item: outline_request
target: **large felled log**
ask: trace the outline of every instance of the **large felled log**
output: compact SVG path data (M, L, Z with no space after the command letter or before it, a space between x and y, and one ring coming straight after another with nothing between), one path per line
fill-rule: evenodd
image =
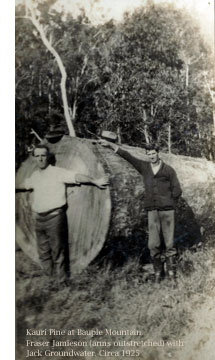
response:
M101 190L93 186L67 186L67 197L68 207L67 211L68 225L68 240L69 248L70 268L72 272L84 269L96 256L102 248L107 237L115 237L119 235L128 233L131 228L135 226L137 217L140 210L139 202L134 208L137 210L132 213L129 208L133 195L142 188L142 182L141 178L132 167L108 150L110 159L106 162L104 150L101 146L93 145L91 141L64 136L60 141L55 144L48 144L51 152L54 156L56 165L63 168L72 169L79 173L85 174L94 177L98 177L103 176L106 172L114 176L111 179L111 186L105 190ZM16 239L20 247L35 261L39 262L36 245L36 238L34 228L34 218L31 208L31 193L27 192L17 194L16 202L17 216L17 228ZM32 174L36 167L34 160L31 156L22 164L17 174L17 181L21 182ZM108 161L112 164L109 169ZM121 175L127 173L126 178Z
M49 144L51 152L55 155L56 165L95 177L101 176L105 173L110 175L110 187L104 191L92 186L67 186L68 208L67 212L69 229L68 241L69 245L70 268L72 272L83 270L99 253L99 257L116 256L118 261L120 256L125 260L128 256L141 254L146 245L147 237L147 218L144 208L144 185L141 177L133 166L112 151L88 140L64 136L57 144ZM182 184L183 196L177 209L176 240L178 244L183 243L192 244L201 237L201 227L207 230L208 224L214 224L215 206L214 190L215 166L211 163L205 160L165 154L160 154L164 161L174 167ZM22 249L35 261L39 261L36 248L36 239L34 229L34 218L31 211L31 194L26 192L17 194L17 241ZM19 181L31 175L35 168L34 160L30 156L21 166L17 175ZM143 149L127 147L135 156L147 159Z

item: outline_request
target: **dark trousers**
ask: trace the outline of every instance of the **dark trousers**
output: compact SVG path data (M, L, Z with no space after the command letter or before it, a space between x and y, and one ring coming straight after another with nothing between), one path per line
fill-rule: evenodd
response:
M46 275L51 276L55 275L57 279L58 283L64 282L67 276L66 271L65 250L66 252L67 236L68 231L67 228L67 219L65 211L63 208L61 208L45 214L37 214L36 219L36 227L37 245L39 257L44 271Z
M162 231L165 244L166 248L166 252L165 254L167 258L176 255L176 250L174 246L174 238L175 216L175 211L173 210L159 211L161 210L153 210L148 212L148 218L149 238L148 247L150 251L151 258L160 258L161 254L161 240L160 236Z

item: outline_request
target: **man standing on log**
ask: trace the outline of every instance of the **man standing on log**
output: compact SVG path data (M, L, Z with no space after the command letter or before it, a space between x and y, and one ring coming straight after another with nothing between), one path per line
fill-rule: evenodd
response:
M92 184L103 190L108 184L108 177L103 177L96 179L90 177L82 174L78 174L73 171L50 165L49 160L50 156L48 147L44 145L37 145L32 152L38 168L30 177L25 180L23 184L17 184L16 188L22 190L33 190L33 194L32 209L35 214L35 227L37 242L38 253L43 268L46 275L52 276L55 271L57 280L59 286L67 284L67 277L65 259L65 248L67 237L66 197L66 184L72 184L76 185L83 184Z
M155 282L159 283L163 274L163 263L161 257L161 245L160 230L162 229L166 250L165 253L168 278L174 279L176 270L176 257L177 253L174 244L175 212L175 208L178 200L182 192L175 170L170 166L164 163L159 156L159 149L156 145L151 144L146 147L146 152L149 162L137 158L131 155L131 154L115 144L101 139L100 144L104 146L112 148L115 152L132 164L143 177L145 188L145 193L144 206L148 214L148 222L149 236L148 245L155 273Z

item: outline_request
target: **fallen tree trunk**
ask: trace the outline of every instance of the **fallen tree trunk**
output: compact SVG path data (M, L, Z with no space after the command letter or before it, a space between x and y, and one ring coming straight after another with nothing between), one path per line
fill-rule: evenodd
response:
M140 204L135 205L136 212L130 213L131 197L136 188L142 188L142 180L131 166L121 162L120 158L109 151L111 157L115 158L115 165L113 160L114 173L109 167L104 157L102 146L93 145L91 141L64 136L60 141L55 144L48 144L51 152L54 156L56 165L63 168L72 169L79 173L85 174L94 177L98 177L102 176L107 172L111 174L111 186L105 190L101 190L93 186L67 186L67 197L68 207L67 211L68 225L68 240L69 248L70 268L72 272L82 270L93 260L103 247L106 238L128 233L131 228L135 226L133 220L138 216ZM31 193L27 192L18 193L16 198L17 220L17 229L16 240L20 247L35 261L39 261L36 246L36 237L34 229L34 218L31 208ZM18 184L31 175L36 166L31 155L22 165L17 174L17 178ZM121 178L122 168L127 175L127 180L122 180Z
M67 211L68 223L68 238L70 265L71 272L78 272L87 267L94 259L98 260L112 258L118 263L123 262L130 256L141 256L147 244L147 218L144 208L144 185L141 177L133 166L112 151L88 140L65 136L55 144L48 144L55 158L56 165L95 177L103 176L105 173L110 175L110 185L108 189L101 190L93 186L67 186L68 207ZM177 210L176 235L176 243L181 244L192 244L199 241L201 237L201 228L207 230L209 223L214 225L215 207L214 189L215 173L215 166L211 163L201 159L196 159L172 155L160 154L164 161L175 168L182 185L183 195ZM16 205L17 213L17 228L16 239L20 247L35 261L39 262L36 247L36 238L34 230L34 217L31 211L31 196L29 192L17 193ZM21 166L17 174L18 182L31 175L35 168L34 160L30 156ZM145 153L142 149L127 147L125 148L138 157L145 158Z

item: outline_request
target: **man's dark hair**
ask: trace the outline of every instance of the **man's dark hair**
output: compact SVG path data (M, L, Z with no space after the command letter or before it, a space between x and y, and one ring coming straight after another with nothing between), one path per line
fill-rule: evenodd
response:
M146 144L145 146L145 150L147 151L156 150L154 151L159 152L159 146L157 144L151 143L150 144Z
M39 144L35 146L32 152L32 155L35 156L35 150L38 149L46 149L47 153L47 155L50 155L50 152L48 146L41 144Z

